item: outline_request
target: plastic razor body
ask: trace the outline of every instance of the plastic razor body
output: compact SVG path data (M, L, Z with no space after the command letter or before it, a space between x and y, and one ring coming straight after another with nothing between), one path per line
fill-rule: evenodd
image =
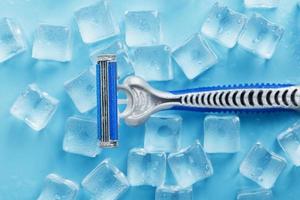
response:
M300 86L297 86L289 84L252 84L228 86L208 87L198 88L185 90L165 92L154 89L149 84L139 77L131 76L124 81L123 87L129 94L130 103L129 110L130 110L124 118L125 122L129 125L137 125L143 123L152 114L161 110L173 109L174 110L185 110L205 112L266 112L290 110L298 110L300 107Z

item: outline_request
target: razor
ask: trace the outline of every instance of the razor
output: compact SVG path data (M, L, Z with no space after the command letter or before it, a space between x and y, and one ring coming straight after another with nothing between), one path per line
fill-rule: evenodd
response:
M118 129L119 119L123 119L127 125L134 126L138 125L144 122L149 118L151 114L164 110L183 110L203 112L233 112L237 113L244 112L262 112L285 111L292 111L299 110L300 106L300 87L292 84L246 84L196 88L183 90L171 91L161 91L152 87L144 80L137 76L130 76L125 79L123 83L118 85L117 78L117 64L115 55L103 55L98 58L96 66L97 86L97 110L98 136L101 147L116 147L118 144ZM118 91L122 91L126 93L127 99L118 99ZM118 108L118 104L127 104L123 112L119 113Z

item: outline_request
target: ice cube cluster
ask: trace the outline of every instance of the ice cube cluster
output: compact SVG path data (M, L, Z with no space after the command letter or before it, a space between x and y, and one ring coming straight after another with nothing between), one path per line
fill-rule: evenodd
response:
M97 105L95 65L100 54L115 54L118 62L118 77L121 81L134 74L152 82L171 81L176 78L174 64L176 62L188 80L192 80L219 63L215 45L231 49L237 45L263 59L271 59L284 33L283 27L258 14L254 14L250 17L218 3L213 4L199 31L192 34L176 48L170 48L165 40L161 20L163 16L158 10L131 10L125 12L121 23L117 22L110 7L110 1L102 0L95 3L77 9L73 14L84 45L88 46L90 62L83 71L66 79L63 85L67 100L71 100L75 114L66 118L62 150L70 156L82 156L93 159L101 153L97 132L97 121L92 113ZM151 116L145 124L144 139L142 146L133 147L128 151L127 164L127 171L125 175L110 159L104 159L84 177L79 187L74 181L63 178L56 174L51 174L46 177L46 182L38 197L39 200L50 199L62 199L69 200L76 199L77 193L81 190L85 191L92 200L117 200L130 188L144 185L155 187L155 200L191 200L193 195L193 185L214 177L213 154L241 154L241 133L240 118L236 115L206 115L202 123L204 128L198 132L203 134L203 143L198 139L188 145L182 145L184 119L179 114L157 114ZM252 147L241 162L239 168L240 174L261 187L254 190L243 190L237 194L237 199L272 199L272 189L288 163L283 157L268 150L258 141ZM35 131L45 129L58 108L59 100L44 92L37 84L32 83L17 97L10 110L11 115L24 122ZM75 31L68 25L48 24L40 23L36 29L32 45L32 57L36 61L72 62L73 36ZM0 18L0 64L27 50L27 43L21 27L13 18ZM277 140L280 146L294 165L300 166L300 123L298 122L278 135ZM279 0L244 0L245 8L276 8ZM171 173L176 183L172 185L167 182L167 173Z

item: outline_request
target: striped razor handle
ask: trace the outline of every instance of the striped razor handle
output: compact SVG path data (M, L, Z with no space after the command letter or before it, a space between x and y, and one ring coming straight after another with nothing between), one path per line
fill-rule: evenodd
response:
M153 88L146 82L142 79L135 76L127 78L124 82L122 89L126 90L130 99L127 113L124 117L126 123L130 125L137 125L145 121L151 114L162 110L166 110L170 109L175 110L184 110L204 112L266 112L288 110L298 110L300 107L300 86L297 86L289 84L251 84L227 86L207 87L183 90L166 92L160 91Z

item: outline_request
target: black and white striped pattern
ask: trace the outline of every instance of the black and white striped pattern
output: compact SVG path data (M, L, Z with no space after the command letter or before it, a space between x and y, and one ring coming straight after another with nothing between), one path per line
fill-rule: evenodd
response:
M300 88L295 86L288 86L290 87L276 88L256 88L234 89L227 89L208 91L199 92L184 94L180 95L180 100L182 105L185 106L204 108L229 109L256 109L279 108L283 108L298 109L300 106Z

